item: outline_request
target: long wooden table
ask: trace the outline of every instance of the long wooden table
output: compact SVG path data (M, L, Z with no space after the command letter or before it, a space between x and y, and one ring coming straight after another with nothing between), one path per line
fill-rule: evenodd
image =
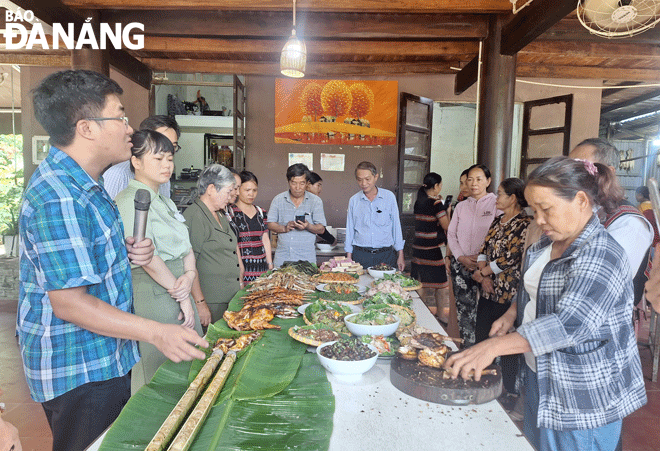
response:
M534 451L532 447L497 401L476 405L457 407L431 403L414 398L398 390L390 383L390 360L379 359L376 365L357 382L344 382L327 373L335 398L334 426L330 441L329 451L396 451L403 450L426 451L469 449L470 451L481 450L505 449L509 451ZM412 292L415 312L418 324L434 331L445 334L444 330L416 293ZM98 451L103 435L87 449L91 451ZM368 274L360 278L360 284L369 285L373 279Z

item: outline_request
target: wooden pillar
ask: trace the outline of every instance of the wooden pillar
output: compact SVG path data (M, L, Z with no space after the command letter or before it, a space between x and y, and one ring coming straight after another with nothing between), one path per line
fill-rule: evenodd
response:
M491 171L492 176L491 191L495 192L499 183L509 175L511 166L511 157L510 153L512 137L515 83L516 55L506 56L500 54L500 49L503 20L501 16L492 15L489 21L489 32L483 46L480 90L477 150L477 162L487 165Z
M92 70L108 76L110 75L109 55L107 50L96 50L86 46L78 50L71 50L71 63L72 69L81 69ZM81 10L80 15L86 18L91 18L92 23L95 35L98 39L99 33L99 16L98 11L92 10Z
M103 50L97 50L90 48L83 48L79 50L71 50L71 61L72 69L83 69L92 70L108 76L110 75L109 66L109 61L107 51Z

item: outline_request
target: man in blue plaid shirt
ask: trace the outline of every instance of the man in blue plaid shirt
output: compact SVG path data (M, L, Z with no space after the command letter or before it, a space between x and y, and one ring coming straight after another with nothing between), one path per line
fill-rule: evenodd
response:
M139 359L136 340L149 341L174 362L204 357L193 345L208 346L191 328L162 324L133 315L132 287L130 266L147 264L153 255L153 245L148 239L135 244L133 237L124 241L124 231L117 208L99 181L101 173L108 165L130 158L132 128L128 124L119 96L123 92L117 83L98 73L80 70L69 70L51 74L34 91L35 116L50 136L51 148L47 157L32 176L25 192L19 222L21 246L20 255L20 286L17 327L26 378L34 401L41 402L53 433L53 449L70 451L84 449L113 422L130 396L130 369Z

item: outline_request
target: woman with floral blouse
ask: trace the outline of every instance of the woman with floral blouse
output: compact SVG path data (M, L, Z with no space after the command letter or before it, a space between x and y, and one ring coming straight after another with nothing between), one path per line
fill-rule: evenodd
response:
M527 230L531 220L524 210L527 205L524 195L524 182L517 178L510 178L503 181L497 189L496 209L505 212L494 219L489 229L477 260L478 269L473 272L472 279L481 284L480 297L477 308L475 333L476 343L486 340L489 336L493 323L506 312L515 296L521 275L521 265ZM518 356L501 356L500 363L503 370L503 385L508 393L516 393L516 375L518 367Z
M524 182L517 178L510 178L503 181L498 188L496 204L497 209L505 212L494 219L488 231L477 260L477 268L471 277L481 285L481 293L477 310L477 320L475 333L476 343L488 338L492 323L505 313L516 293L520 277L520 270L527 229L531 219L523 210L527 205L524 196Z

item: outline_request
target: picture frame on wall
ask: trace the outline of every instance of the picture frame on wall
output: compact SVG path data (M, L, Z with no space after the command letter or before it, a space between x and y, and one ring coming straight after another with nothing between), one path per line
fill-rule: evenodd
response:
M32 156L33 164L37 165L45 159L48 153L50 146L49 140L49 136L32 136Z

